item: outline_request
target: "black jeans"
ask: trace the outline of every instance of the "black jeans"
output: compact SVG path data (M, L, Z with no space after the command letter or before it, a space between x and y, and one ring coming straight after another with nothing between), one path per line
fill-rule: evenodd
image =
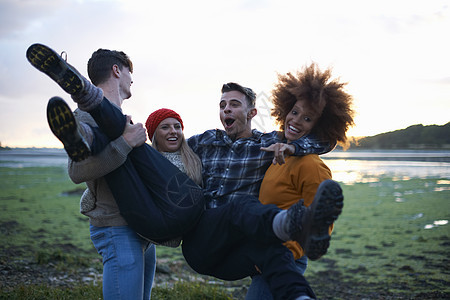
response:
M264 205L255 197L247 196L217 208L203 210L205 202L201 188L196 185L188 177L150 146L145 144L131 151L125 163L105 177L123 216L132 228L145 237L156 241L183 236L182 248L184 257L190 266L199 273L227 280L235 280L258 274L258 269L268 283L272 293L276 299L290 299L303 295L315 296L307 281L296 267L292 253L274 234L272 228L273 217L281 210L276 205ZM90 113L109 139L113 140L122 134L126 118L120 111L105 98L99 107Z
M130 227L143 237L156 242L161 242L182 236L186 232L190 230L197 222L204 209L205 204L203 190L168 160L147 143L133 149L129 154L124 164L105 176L106 181L113 194L122 216L127 222ZM126 124L126 116L105 97L100 105L94 110L89 112L98 125L100 130L94 130L94 142L92 146L97 153L111 141L122 135Z
M297 268L291 251L283 245L281 241L274 234L272 228L272 219L281 210L274 205L262 205L257 198L245 197L219 207L206 210L193 230L183 236L182 248L184 257L190 266L198 273L209 275L225 280L236 280L258 274L257 268L262 272L262 276L267 281L275 299L292 299L301 295L315 296L307 281Z

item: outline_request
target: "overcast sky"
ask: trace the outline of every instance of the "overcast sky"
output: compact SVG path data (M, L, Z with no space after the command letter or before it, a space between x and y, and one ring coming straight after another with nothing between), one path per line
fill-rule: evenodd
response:
M130 55L135 67L132 90L134 96L124 102L123 111L133 116L134 122L145 122L148 114L163 106L175 110L183 117L186 137L214 128L221 128L219 117L220 88L224 82L234 81L253 88L259 95L257 105L260 114L254 119L254 127L268 131L275 129L268 118L270 92L277 79L277 75L298 70L305 65L315 61L321 68L332 67L335 76L348 83L347 90L355 97L356 125L348 134L358 136L365 136L405 128L414 124L444 124L450 121L450 9L448 0L403 0L349 1L253 0L243 1L181 0L165 1L109 0L0 0L0 141L2 146L19 147L61 147L61 143L54 137L48 127L45 112L48 99L54 95L62 96L76 109L69 96L46 76L32 67L25 58L26 49L34 42L44 43L59 52L66 51L69 62L86 75L86 64L93 51L102 48L121 50Z

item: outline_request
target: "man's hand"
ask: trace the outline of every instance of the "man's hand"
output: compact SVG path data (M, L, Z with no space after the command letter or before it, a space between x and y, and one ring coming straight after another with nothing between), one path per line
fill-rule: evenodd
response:
M280 143L276 143L274 144L273 144L268 147L261 147L262 152L263 151L270 152L274 152L274 158L272 162L275 166L277 164L281 165L285 163L285 156L293 154L295 151L295 146L291 144Z
M132 124L131 123L131 116L127 116L127 120L124 131L122 135L127 143L132 147L137 147L143 145L147 139L146 130L143 126L142 123Z

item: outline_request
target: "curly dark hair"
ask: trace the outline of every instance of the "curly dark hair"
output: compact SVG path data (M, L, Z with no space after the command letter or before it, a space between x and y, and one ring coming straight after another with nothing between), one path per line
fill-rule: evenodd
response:
M331 68L322 72L314 62L310 65L305 67L294 75L290 72L285 75L278 75L278 80L272 92L272 100L274 107L271 114L276 118L276 122L284 132L285 121L286 117L298 100L303 99L309 102L312 108L319 112L323 107L323 110L319 119L312 131L317 137L335 144L338 141L344 144L347 141L346 132L350 126L354 125L353 117L355 112L351 108L354 98L343 90L346 83L341 83L337 79L331 80Z

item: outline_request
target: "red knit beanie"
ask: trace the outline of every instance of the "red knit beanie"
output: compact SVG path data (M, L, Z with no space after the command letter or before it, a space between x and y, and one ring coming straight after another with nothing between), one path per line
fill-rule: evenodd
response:
M150 114L147 120L145 126L146 124L147 133L150 140L151 142L156 129L161 122L165 119L169 118L173 118L179 121L183 131L184 127L184 126L181 118L178 113L170 109L163 108L157 110Z

